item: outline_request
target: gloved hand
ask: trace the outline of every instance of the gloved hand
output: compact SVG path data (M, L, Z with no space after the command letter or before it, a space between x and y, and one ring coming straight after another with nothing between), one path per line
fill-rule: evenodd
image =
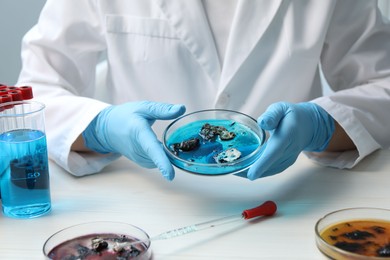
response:
M101 153L118 153L146 168L153 168L158 167L164 177L169 180L174 179L174 171L173 167L164 151L161 143L157 138L151 127L156 120L166 120L173 119L183 114L186 111L184 105L175 105L145 101L140 102L131 102L108 107L100 112L89 125L82 134L84 139L85 145L92 150Z
M259 117L258 123L261 128L270 132L270 136L258 160L252 165L248 171L247 177L252 180L262 177L270 176L281 172L294 163L302 150L307 151L320 152L326 149L333 134L335 127L334 119L321 107L313 103L302 103L294 104L283 102L271 104L264 114Z

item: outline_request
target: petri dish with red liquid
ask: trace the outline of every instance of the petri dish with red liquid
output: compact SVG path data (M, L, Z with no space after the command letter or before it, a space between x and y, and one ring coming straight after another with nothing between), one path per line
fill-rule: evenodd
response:
M97 259L114 260L118 259L129 260L147 260L152 259L151 242L150 244L149 236L146 232L139 228L130 224L118 222L101 221L93 222L79 224L65 228L55 233L47 239L43 247L44 258L53 260L62 259L99 260ZM128 245L134 242L141 242L136 244Z

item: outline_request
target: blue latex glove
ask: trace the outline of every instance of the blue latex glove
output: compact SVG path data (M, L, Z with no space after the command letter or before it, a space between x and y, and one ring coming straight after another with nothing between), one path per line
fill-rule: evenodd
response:
M335 127L334 119L321 107L313 103L304 103L294 104L283 102L278 102L270 106L263 115L259 116L258 123L261 128L270 132L270 136L259 159L254 163L248 171L247 177L252 180L262 177L270 176L281 172L293 164L296 160L301 151L307 151L320 152L326 149L333 134Z
M82 134L87 147L92 150L101 153L117 153L125 156L129 159L146 168L153 168L158 167L164 177L168 180L174 179L174 171L173 167L164 151L161 143L157 138L151 127L156 120L166 120L173 119L185 113L185 107L182 105L175 105L145 101L141 102L131 102L108 107L99 113Z

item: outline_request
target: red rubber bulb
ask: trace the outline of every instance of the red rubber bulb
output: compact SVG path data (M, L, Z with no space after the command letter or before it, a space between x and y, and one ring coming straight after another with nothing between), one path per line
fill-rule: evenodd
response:
M262 204L254 208L250 209L244 210L242 214L244 218L245 219L249 219L260 216L270 216L274 215L277 210L277 205L272 201L267 201Z

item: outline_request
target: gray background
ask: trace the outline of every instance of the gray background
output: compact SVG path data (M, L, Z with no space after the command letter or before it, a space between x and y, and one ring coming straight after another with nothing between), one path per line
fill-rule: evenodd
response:
M0 11L1 15L0 24L0 31L1 35L0 44L0 83L8 85L12 85L16 83L21 67L20 48L23 35L37 22L39 14L46 0L0 0ZM379 6L385 16L390 17L390 0L379 0Z
M37 22L39 14L46 0L0 0L0 11L1 15L0 24L0 82L7 85L11 85L15 84L21 68L21 60L20 56L21 40L24 34Z

